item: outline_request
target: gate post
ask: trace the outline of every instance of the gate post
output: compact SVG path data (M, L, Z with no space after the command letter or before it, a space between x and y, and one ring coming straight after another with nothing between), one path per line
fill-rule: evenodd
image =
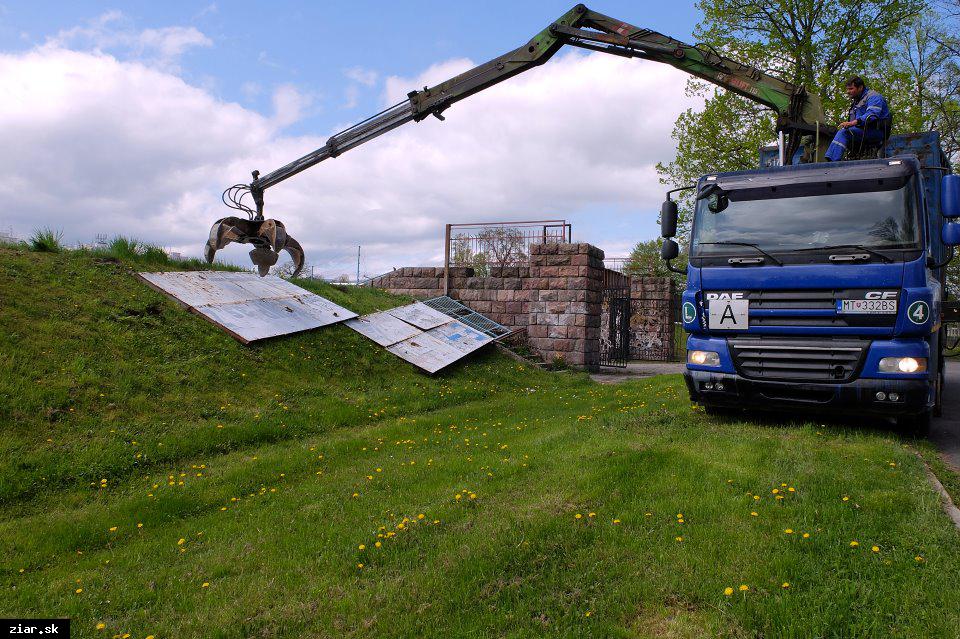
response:
M527 330L529 344L548 363L559 357L569 366L593 371L598 370L600 358L600 322L603 282L603 250L586 243L551 244L530 245L530 272L525 284L529 291L529 322Z

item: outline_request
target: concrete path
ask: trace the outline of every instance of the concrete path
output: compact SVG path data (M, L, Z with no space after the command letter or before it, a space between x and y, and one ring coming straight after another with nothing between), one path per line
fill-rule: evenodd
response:
M591 374L591 378L599 383L610 384L636 379L640 379L665 374L681 374L684 367L684 362L631 361L629 361L626 368L601 367L600 372Z
M943 395L943 417L935 419L931 428L930 439L941 451L945 460L956 472L960 472L960 358L948 358L945 371L946 375L946 383Z

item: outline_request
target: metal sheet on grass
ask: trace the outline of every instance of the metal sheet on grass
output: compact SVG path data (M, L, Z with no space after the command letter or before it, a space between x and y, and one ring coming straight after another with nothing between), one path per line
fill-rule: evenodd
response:
M420 334L421 330L386 312L378 312L346 321L345 325L384 347L387 347Z
M138 274L143 281L153 288L171 297L193 312L213 323L244 344L263 339L317 328L354 318L356 314L324 298L274 276L261 277L250 273L217 272L202 271L196 272L142 273Z
M452 321L451 317L420 302L388 310L388 313L414 326L423 330L428 330Z
M430 373L434 373L463 357L464 353L445 341L428 333L424 333L387 347L388 351Z
M465 355L493 341L491 337L480 332L456 320L430 330L426 333L443 341Z

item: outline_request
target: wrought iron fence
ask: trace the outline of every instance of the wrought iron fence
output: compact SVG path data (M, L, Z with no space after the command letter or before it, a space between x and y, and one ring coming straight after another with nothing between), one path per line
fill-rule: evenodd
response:
M445 266L450 267L472 267L476 276L488 275L491 268L527 265L529 261L530 246L534 244L551 243L564 243L572 241L572 226L564 220L538 220L532 221L447 224L445 236Z

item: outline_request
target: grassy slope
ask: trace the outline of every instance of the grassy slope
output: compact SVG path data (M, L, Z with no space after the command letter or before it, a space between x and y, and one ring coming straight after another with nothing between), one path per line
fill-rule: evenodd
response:
M582 375L544 373L488 352L434 379L424 376L342 326L245 348L134 280L127 265L76 254L37 255L0 248L0 568L0 616L68 616L75 619L75 636L196 637L394 635L797 636L958 636L960 625L960 536L943 515L915 456L891 436L808 424L785 428L709 419L688 405L679 378L665 377L612 387L595 385ZM400 301L367 289L342 292L322 285L317 291L361 313ZM724 587L750 587L725 597Z

